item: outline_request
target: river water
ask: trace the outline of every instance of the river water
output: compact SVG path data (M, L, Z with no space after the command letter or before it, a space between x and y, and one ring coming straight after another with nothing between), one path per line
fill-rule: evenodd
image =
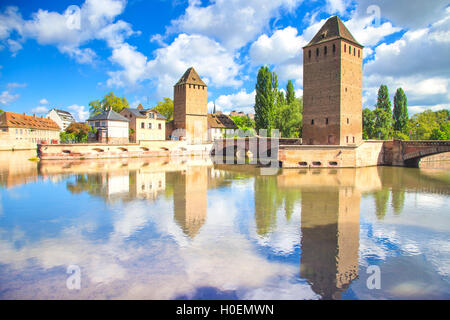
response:
M208 159L171 159L161 158L82 161L29 161L34 155L28 152L2 152L0 156L0 299L450 299L450 169L432 163L421 169L378 167L355 169L282 170L275 175L264 175L258 168L248 165L215 165Z

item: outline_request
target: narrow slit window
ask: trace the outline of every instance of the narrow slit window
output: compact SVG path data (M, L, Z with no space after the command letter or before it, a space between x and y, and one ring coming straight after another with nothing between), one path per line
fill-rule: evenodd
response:
M316 55L318 58L319 54L319 48L317 48L316 51Z
M337 52L336 51L336 46L337 45L333 44L333 53Z
M330 124L329 123L329 119L327 117L326 119L326 125Z
M324 49L324 55L327 55L327 46L325 46Z
M311 58L311 50L309 50L308 55L309 58Z
M311 120L311 125L314 125L314 119Z
M344 45L344 52L346 52L346 47L347 47L345 43Z

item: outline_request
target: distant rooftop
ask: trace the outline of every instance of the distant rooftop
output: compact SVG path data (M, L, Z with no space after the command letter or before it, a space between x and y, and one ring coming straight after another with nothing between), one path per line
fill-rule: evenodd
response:
M222 114L213 114L209 113L207 116L208 122L208 127L211 128L233 129L238 129L237 125L234 122L228 115Z
M59 131L60 128L53 120L33 115L33 116L29 115L10 112L5 112L0 115L0 127L25 128L32 129L51 130L55 130Z
M87 121L107 120L114 121L120 121L129 122L129 120L118 113L111 109L108 109L94 116L90 117Z

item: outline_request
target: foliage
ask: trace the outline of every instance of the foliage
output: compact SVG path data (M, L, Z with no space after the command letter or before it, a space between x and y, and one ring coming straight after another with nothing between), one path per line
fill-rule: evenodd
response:
M250 130L251 132L255 126L255 122L247 116L232 116L231 118L238 128L244 131Z
M73 122L66 128L65 133L70 135L66 136L69 138L74 137L72 138L75 138L70 140L75 140L77 142L86 142L88 135L91 131L95 133L95 129L91 128L87 123L81 123Z
M265 66L260 68L257 76L255 103L254 110L255 108L255 124L256 130L267 129L267 133L270 137L271 132L274 127L275 109L275 95L277 88L277 79L274 73L270 72L269 68Z
M289 105L293 103L295 99L296 99L295 94L294 88L291 80L289 80L286 89L286 103Z
M365 108L362 113L363 131L363 139L376 139L377 135L375 131L375 121L376 117L374 111L371 110L367 108Z
M76 138L74 134L72 133L60 132L60 139L61 143L69 143L76 142Z
M277 107L275 119L275 128L279 129L282 137L287 138L297 138L301 136L302 120L302 114L303 104L302 99L294 99L291 104L285 104Z
M167 121L171 121L173 119L174 109L174 103L172 99L168 98L163 98L164 101L160 101L153 109L157 111L165 117L166 117Z
M389 97L388 89L386 85L381 85L378 94L377 102L375 112L374 110L375 116L375 122L374 129L375 133L379 138L384 140L392 138L392 116L391 103Z
M405 94L401 87L396 92L394 99L394 111L393 109L394 130L399 131L406 134L408 131L408 121L409 119L407 107L407 99Z
M0 115L3 113L5 112L1 109L0 110Z
M113 92L108 93L110 94L106 94L102 100L96 100L92 101L89 103L91 115L95 115L100 113L106 109L110 108L114 111L119 113L125 108L129 108L129 104L126 98L124 97L120 98L120 97L115 96Z
M430 110L427 110L421 113L416 114L411 118L409 122L409 126L411 129L411 139L422 140L446 140L450 139L450 111L445 109L446 110L442 110L434 112Z

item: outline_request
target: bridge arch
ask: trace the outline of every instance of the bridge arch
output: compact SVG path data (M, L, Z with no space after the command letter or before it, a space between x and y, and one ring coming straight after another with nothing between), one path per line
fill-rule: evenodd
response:
M405 167L411 167L418 168L420 163L421 159L426 157L442 153L450 152L450 141L402 141L402 156Z

